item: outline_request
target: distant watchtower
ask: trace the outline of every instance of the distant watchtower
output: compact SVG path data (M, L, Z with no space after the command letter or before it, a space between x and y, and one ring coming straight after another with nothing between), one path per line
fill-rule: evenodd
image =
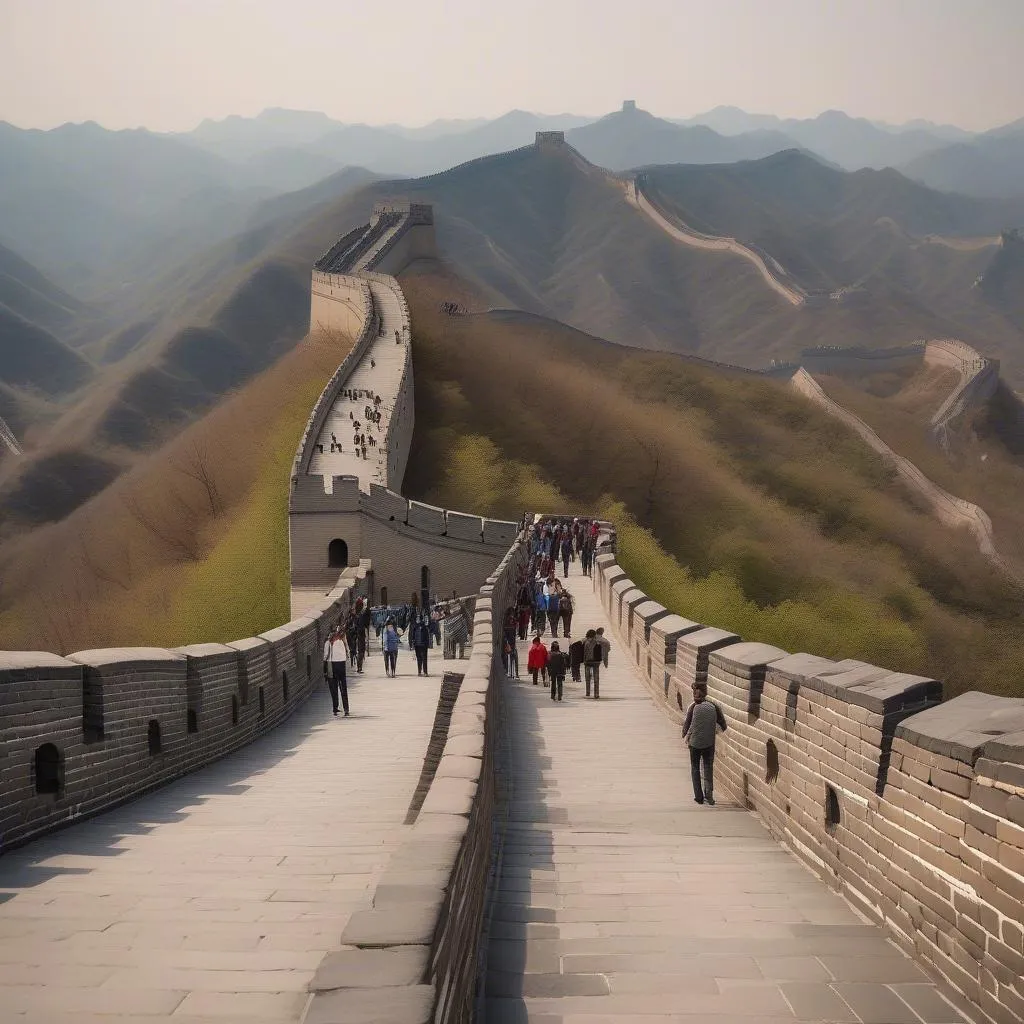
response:
M636 100L624 100L622 107L622 113L631 113L636 111Z
M546 145L561 145L565 143L564 131L536 131L535 146L539 148Z

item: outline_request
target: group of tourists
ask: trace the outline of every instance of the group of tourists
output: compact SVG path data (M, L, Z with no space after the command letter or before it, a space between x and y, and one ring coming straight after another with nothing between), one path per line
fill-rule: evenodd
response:
M506 674L511 678L520 679L518 641L525 641L530 630L534 635L527 652L527 667L535 685L550 683L550 694L553 701L562 702L566 675L576 682L585 681L587 697L600 698L600 667L607 667L611 643L605 638L603 628L588 629L582 638L573 640L571 631L575 602L563 579L569 575L570 565L579 559L582 576L591 575L599 525L590 519L541 519L531 527L529 563L518 576L516 605L506 610L503 622L502 648ZM552 635L550 647L545 645L542 638L548 629ZM570 641L564 649L557 639L560 624L563 641ZM554 575L560 562L563 580Z
M552 641L550 648L546 647L539 634L535 636L528 650L527 667L534 685L550 682L551 700L562 701L563 687L567 671L574 682L581 682L581 668L586 698L600 699L600 670L602 665L607 668L611 643L605 638L603 627L587 630L584 638L569 644L567 651L563 652L557 640ZM518 678L518 664L516 660L514 678Z
M464 657L469 638L468 616L460 600L435 601L427 612L412 604L404 604L396 607L384 606L372 608L359 597L343 619L338 622L325 643L323 655L323 673L331 695L333 713L337 715L341 709L347 718L350 712L347 686L349 666L355 674L362 674L369 647L370 630L380 639L386 676L393 678L397 675L398 655L404 641L415 654L418 676L429 676L428 664L429 650L442 640L442 626L444 630L445 657Z

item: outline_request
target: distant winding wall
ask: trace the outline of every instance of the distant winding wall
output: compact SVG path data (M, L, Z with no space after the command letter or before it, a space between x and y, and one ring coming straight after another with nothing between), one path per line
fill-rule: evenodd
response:
M951 494L930 480L914 463L897 453L879 437L877 433L862 420L829 397L809 373L801 367L791 378L791 386L851 428L875 451L893 466L902 481L926 500L937 519L952 528L966 527L975 538L981 553L1012 578L1020 580L1020 576L996 550L991 519L980 506Z
M952 422L970 410L981 407L995 393L999 380L999 362L982 355L970 346L956 339L940 339L927 342L924 355L925 364L950 367L958 373L960 382L935 413L930 424L933 437L941 444L944 449L948 449L948 430Z
M792 305L801 306L808 302L809 295L787 276L776 261L766 254L762 254L733 238L707 235L687 226L674 215L671 219L656 206L645 193L642 178L638 176L627 183L626 193L627 201L642 211L662 230L678 241L691 247L715 251L730 252L752 263L764 279L767 285Z

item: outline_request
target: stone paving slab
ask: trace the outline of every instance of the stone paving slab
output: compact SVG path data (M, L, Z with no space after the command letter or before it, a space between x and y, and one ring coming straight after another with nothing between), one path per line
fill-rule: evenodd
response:
M30 1024L160 1022L176 1024L298 1022L308 1000L307 989L325 952L341 949L341 935L353 914L368 907L374 886L406 827L402 824L421 770L438 698L441 664L430 679L417 678L412 656L403 651L397 680L385 679L379 653L350 684L351 718L332 717L326 686L277 730L232 756L129 804L0 857L0 1024L21 1020Z
M948 1024L965 1020L911 960L770 837L754 815L733 804L719 787L715 808L693 803L688 756L675 725L654 706L590 586L573 565L568 584L577 604L573 622L577 635L603 625L612 644L609 668L601 671L601 699L585 700L583 685L566 681L563 702L551 702L549 690L526 679L508 682L504 690L510 730L512 795L488 952L486 1024L654 1023L659 1020L780 1024L785 1021L915 1024Z

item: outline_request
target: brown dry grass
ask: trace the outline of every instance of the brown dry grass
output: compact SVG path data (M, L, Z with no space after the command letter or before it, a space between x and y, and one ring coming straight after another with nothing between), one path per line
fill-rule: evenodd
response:
M304 342L177 437L58 524L36 530L5 545L0 554L0 645L9 649L47 649L62 653L90 647L143 644L173 645L208 639L226 639L268 629L289 617L286 515L290 462L316 396L352 344L350 339L333 336ZM226 581L210 570L211 564L238 577ZM187 592L189 608L178 599Z

